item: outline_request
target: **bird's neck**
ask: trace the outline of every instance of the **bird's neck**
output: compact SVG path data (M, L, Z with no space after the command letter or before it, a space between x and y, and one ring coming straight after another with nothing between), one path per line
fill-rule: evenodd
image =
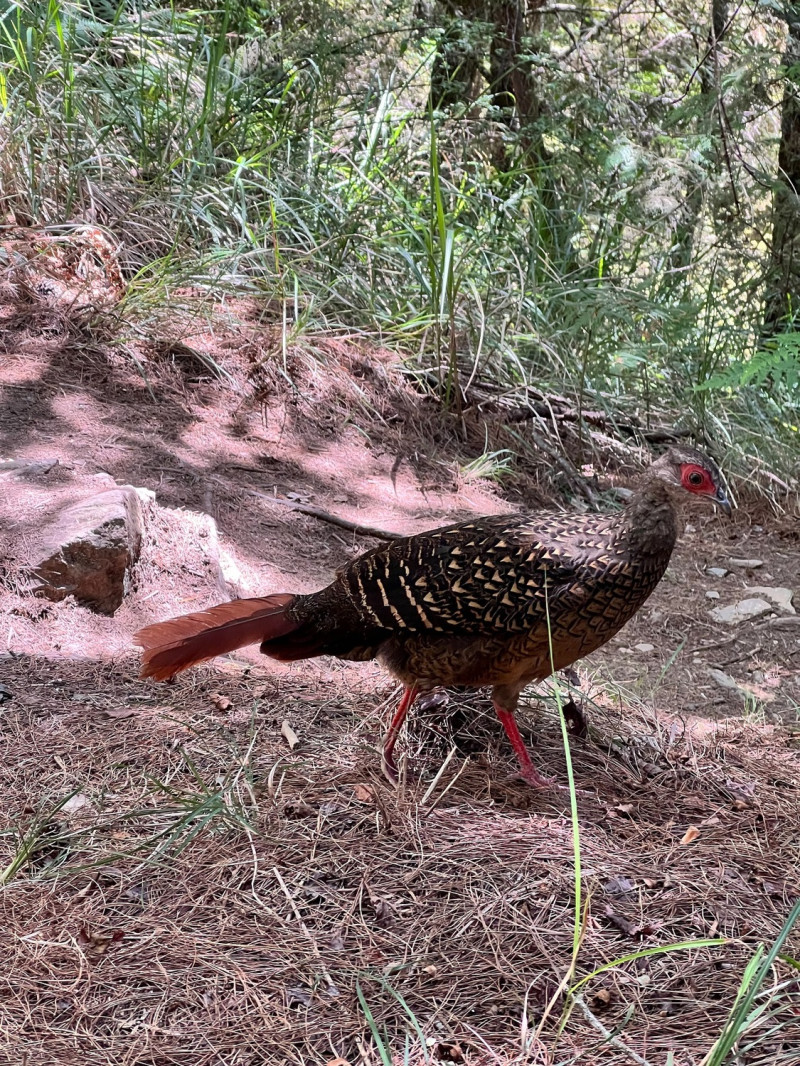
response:
M627 529L627 538L631 551L636 554L647 555L671 554L677 538L678 518L676 503L667 485L660 480L654 479L645 482L637 488L626 506L624 514L624 523Z

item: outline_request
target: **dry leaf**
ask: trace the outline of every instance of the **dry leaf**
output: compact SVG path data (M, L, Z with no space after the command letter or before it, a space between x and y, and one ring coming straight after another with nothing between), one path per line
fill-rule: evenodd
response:
M592 1002L595 1009L600 1009L609 1005L612 1000L612 994L610 990L606 988L600 988L592 995Z
M210 695L210 701L218 711L225 712L231 709L232 705L232 701L227 697L219 693L215 693Z
M67 768L65 763L62 757L58 755L54 755L53 760L58 767L63 771L66 772Z
M106 708L102 708L101 713L106 717L112 719L126 719L134 716L136 712L131 708L114 709Z
M123 930L119 929L112 929L105 933L93 933L86 927L82 927L79 931L77 938L78 944L86 950L91 950L99 954L104 954L110 945L118 942L123 939L125 934Z
M341 1057L336 1058L327 1061L326 1066L350 1066L349 1061Z
M360 802L371 802L374 798L374 792L371 786L359 783L356 783L353 787L353 792L356 799Z
M287 720L283 720L281 724L281 734L287 742L292 750L299 744L299 739L298 737Z
M636 886L634 882L628 878L620 876L613 877L603 885L603 890L606 894L613 895L626 895L634 891Z
M689 844L696 840L700 835L700 830L695 826L690 826L686 831L680 841L681 845Z

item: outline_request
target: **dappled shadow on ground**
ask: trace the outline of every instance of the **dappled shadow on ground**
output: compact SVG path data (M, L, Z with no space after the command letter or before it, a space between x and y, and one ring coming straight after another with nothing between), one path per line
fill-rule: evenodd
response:
M593 711L593 738L573 742L587 911L576 974L636 951L711 936L733 942L625 963L591 980L560 1038L555 1033L565 1000L556 993L571 960L573 912L572 836L565 793L538 794L512 778L515 762L499 728L468 700L460 709L472 756L458 749L437 779L453 736L434 744L426 723L417 721L405 745L410 761L399 789L382 780L376 754L381 722L370 705L311 685L302 677L273 678L210 666L170 686L140 685L127 664L61 663L24 657L3 662L6 758L2 764L4 867L22 838L29 844L0 900L7 935L0 942L4 971L15 975L3 998L3 1038L36 1063L206 1062L234 1054L267 1063L374 1060L364 1001L394 1052L417 1039L406 1004L441 1061L517 1062L520 1025L539 1026L548 1048L558 1039L564 1056L623 1064L632 1050L656 1063L671 1051L681 1062L698 1063L725 1021L754 941L772 941L798 888L797 845L800 759L791 735L740 721L714 725L603 707ZM780 1061L797 1040L798 982L779 964L774 1012L762 1038L760 1061ZM538 763L562 782L566 770L557 721L547 712L535 730ZM622 1031L619 1043L604 1045L596 1021ZM290 749L285 721L300 740Z
M11 647L32 652L44 642L56 654L114 655L129 646L131 632L146 622L209 605L224 595L203 545L192 542L192 524L179 508L211 514L219 525L223 545L240 565L243 592L308 591L327 583L335 569L373 542L294 511L269 497L291 497L357 522L399 532L430 528L463 515L509 509L492 483L466 479L458 465L485 448L485 434L443 417L435 405L410 386L393 356L350 341L325 339L283 352L274 328L259 324L245 307L237 320L176 320L163 326L164 337L138 346L118 342L109 323L28 307L6 316L5 358L0 368L0 455L60 462L48 472L23 479L5 476L0 497L0 558L17 566L52 512L69 493L89 494L117 480L153 489L162 508L136 576L136 587L113 621L101 621L81 608L6 597L0 611L12 618L5 637ZM743 627L733 631L710 623L707 591L728 599L745 596L752 584L792 585L796 580L796 543L779 523L762 529L746 522L726 524L704 512L683 535L667 577L642 612L592 661L602 663L626 702L633 699L715 716L754 708L769 717L791 717L800 697L795 630ZM735 570L722 581L706 574L706 565L723 565L732 554L763 559L760 571ZM723 690L709 677L709 668L728 672L737 684ZM366 683L363 667L342 666L355 689Z
M458 458L476 453L451 430L447 436L433 404L410 387L385 352L370 363L355 344L329 341L320 352L297 350L286 359L272 349L268 330L242 325L226 332L222 324L191 337L192 346L156 342L138 351L95 338L88 324L62 321L59 329L45 327L52 319L29 314L7 320L6 361L0 373L0 454L29 458L58 458L62 469L81 475L105 471L117 480L156 490L160 504L171 507L191 507L212 513L229 543L246 557L265 553L264 531L308 524L255 494L291 493L365 524L411 530L471 511L502 509L489 487L465 484L458 473ZM342 539L317 523L312 527L319 542L336 544ZM221 381L208 369L213 359L228 375Z

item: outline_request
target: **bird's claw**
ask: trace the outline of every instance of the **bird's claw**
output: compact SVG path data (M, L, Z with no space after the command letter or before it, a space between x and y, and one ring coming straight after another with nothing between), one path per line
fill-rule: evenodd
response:
M516 782L523 782L540 792L548 791L570 793L570 785L559 783L556 778L543 775L534 769L530 772L522 770L503 779L503 783L510 784ZM590 790L575 788L575 794L589 796L593 794Z
M384 776L392 785L397 786L399 781L398 772L394 759L382 755L381 760L381 769Z

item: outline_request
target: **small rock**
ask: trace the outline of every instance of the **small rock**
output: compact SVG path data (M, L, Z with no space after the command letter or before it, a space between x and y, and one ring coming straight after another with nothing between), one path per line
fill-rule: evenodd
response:
M0 473L11 472L21 476L33 476L45 474L60 464L58 458L54 458L42 461L26 460L0 459Z
M639 643L634 646L634 650L643 654L652 653L655 649L654 645L649 643Z
M101 614L113 615L130 589L132 567L140 555L143 532L143 507L146 497L131 486L121 486L101 493L64 509L49 529L45 531L43 556L34 568L34 576L38 583L35 591L55 602L72 595L80 603Z
M709 668L707 672L714 682L720 687L727 690L737 690L738 686L736 682L731 676L720 670L712 668Z
M61 808L65 814L70 815L76 814L83 810L92 808L91 800L84 794L78 793L69 797L63 804Z
M685 534L689 534L697 532L697 527L690 523L685 524Z
M737 624L746 620L752 620L772 611L772 605L764 599L758 598L748 598L733 604L712 609L709 614L716 621L728 624Z
M714 590L706 591L705 596L707 599L714 600L718 600L720 597L720 593Z
M754 558L750 559L736 558L729 558L728 561L730 566L741 569L756 569L763 566L763 560Z
M706 572L710 575L719 578L723 578L730 572L726 569L721 567L707 567Z
M793 592L790 588L782 587L759 586L745 589L746 592L755 596L763 597L773 602L782 610L789 614L795 614L796 612L792 604Z

